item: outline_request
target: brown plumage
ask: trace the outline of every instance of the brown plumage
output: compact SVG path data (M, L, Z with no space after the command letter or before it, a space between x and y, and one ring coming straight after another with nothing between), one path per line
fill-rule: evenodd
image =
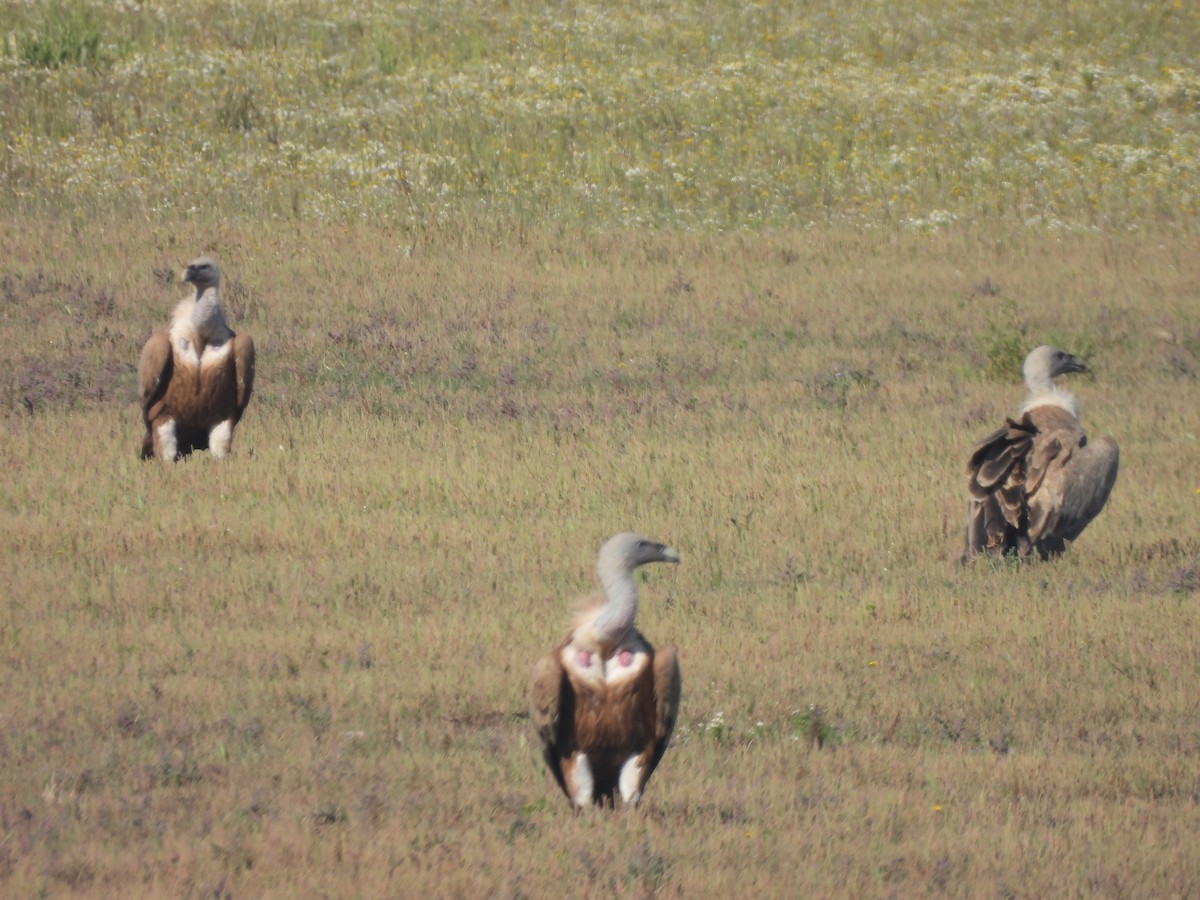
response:
M1090 442L1078 419L1078 406L1074 396L1056 387L1051 379L1060 374L1086 371L1085 361L1056 348L1045 346L1033 350L1025 360L1024 372L1029 394L1019 420L1007 419L1005 425L976 444L966 466L970 496L965 537L964 564L980 554L1051 557L1064 553L1067 541L1074 541L1103 508L1117 477L1119 458L1117 443L1109 436Z
M648 780L662 758L677 719L681 686L680 670L674 650L655 650L633 625L638 600L634 568L651 561L679 562L675 550L627 532L614 536L601 549L596 568L605 592L584 605L568 637L533 666L530 695L531 718L542 744L544 759L560 788L577 808L599 805L614 805L618 796L626 803L638 804Z
M197 450L207 449L218 459L228 454L233 435L252 394L255 371L255 347L250 335L234 333L225 322L219 291L220 274L216 262L206 256L192 261L182 274L182 282L194 284L194 297L178 304L171 325L155 332L142 348L138 369L139 401L147 430L142 447L142 459L157 457L171 461Z

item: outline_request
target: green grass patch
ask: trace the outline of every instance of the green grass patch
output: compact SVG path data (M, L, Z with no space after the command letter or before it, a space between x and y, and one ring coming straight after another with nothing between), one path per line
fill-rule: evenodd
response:
M15 33L16 56L25 64L35 68L56 69L62 66L79 66L95 64L98 60L103 36L103 31L92 9L80 3L67 4L50 4L44 7L33 26Z
M243 218L389 223L405 230L407 242L449 231L495 238L529 226L679 229L708 232L830 224L937 232L958 222L999 221L1049 232L1135 227L1143 219L1189 228L1200 208L1195 57L1200 27L1189 5L1157 4L1153 14L1130 16L1128 3L1111 1L1065 12L1055 3L931 3L913 20L874 0L781 13L716 2L584 4L568 14L543 4L511 3L502 16L481 0L458 0L435 9L244 3L235 8L174 4L161 16L115 4L0 8L0 32L10 36L0 88L0 209L45 211L122 210L171 220L198 208L217 208Z

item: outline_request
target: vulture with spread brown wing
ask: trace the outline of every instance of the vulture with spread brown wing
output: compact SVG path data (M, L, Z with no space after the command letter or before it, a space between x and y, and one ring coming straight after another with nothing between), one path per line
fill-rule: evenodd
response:
M1090 441L1079 421L1078 402L1073 395L1057 387L1052 380L1060 374L1088 371L1084 360L1053 346L1040 346L1027 355L1023 369L1028 395L1020 410L1020 420L1007 419L1005 425L979 442L971 453L966 469L970 492L963 563L979 555L1027 557L1034 554L1043 559L1063 554L1068 541L1074 541L1103 508L1115 483L1118 470L1118 446L1111 436Z

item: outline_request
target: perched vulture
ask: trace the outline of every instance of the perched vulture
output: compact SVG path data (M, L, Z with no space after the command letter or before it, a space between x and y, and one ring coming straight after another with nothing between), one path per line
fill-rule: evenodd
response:
M1073 395L1055 386L1052 379L1060 374L1087 371L1085 361L1053 346L1040 346L1027 355L1023 369L1028 395L1020 410L1021 420L1007 419L1005 425L976 444L966 466L970 493L963 560L966 564L979 554L1029 556L1035 553L1043 559L1064 553L1066 541L1074 541L1102 509L1118 476L1118 446L1111 436L1089 441L1078 419L1078 402Z
M251 397L255 372L255 347L249 335L233 333L224 319L219 290L220 273L215 260L201 256L190 263L181 275L182 281L194 285L194 297L179 302L170 325L155 332L142 349L138 368L139 400L147 430L142 449L142 459L156 457L170 462L197 450L208 449L218 459L228 454L234 431Z
M599 552L597 570L603 593L584 600L570 633L553 651L535 664L531 681L531 718L543 746L543 758L568 799L580 810L594 804L614 806L618 793L625 804L637 804L670 739L677 717L681 687L680 671L674 650L656 651L634 626L638 597L634 569L649 562L679 562L676 550L631 533L619 533L606 542Z

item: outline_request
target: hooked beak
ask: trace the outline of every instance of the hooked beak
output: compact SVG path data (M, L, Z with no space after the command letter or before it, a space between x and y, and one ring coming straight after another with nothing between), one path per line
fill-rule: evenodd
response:
M1086 361L1082 358L1077 356L1071 355L1066 364L1065 372L1076 373L1086 373L1088 369Z

